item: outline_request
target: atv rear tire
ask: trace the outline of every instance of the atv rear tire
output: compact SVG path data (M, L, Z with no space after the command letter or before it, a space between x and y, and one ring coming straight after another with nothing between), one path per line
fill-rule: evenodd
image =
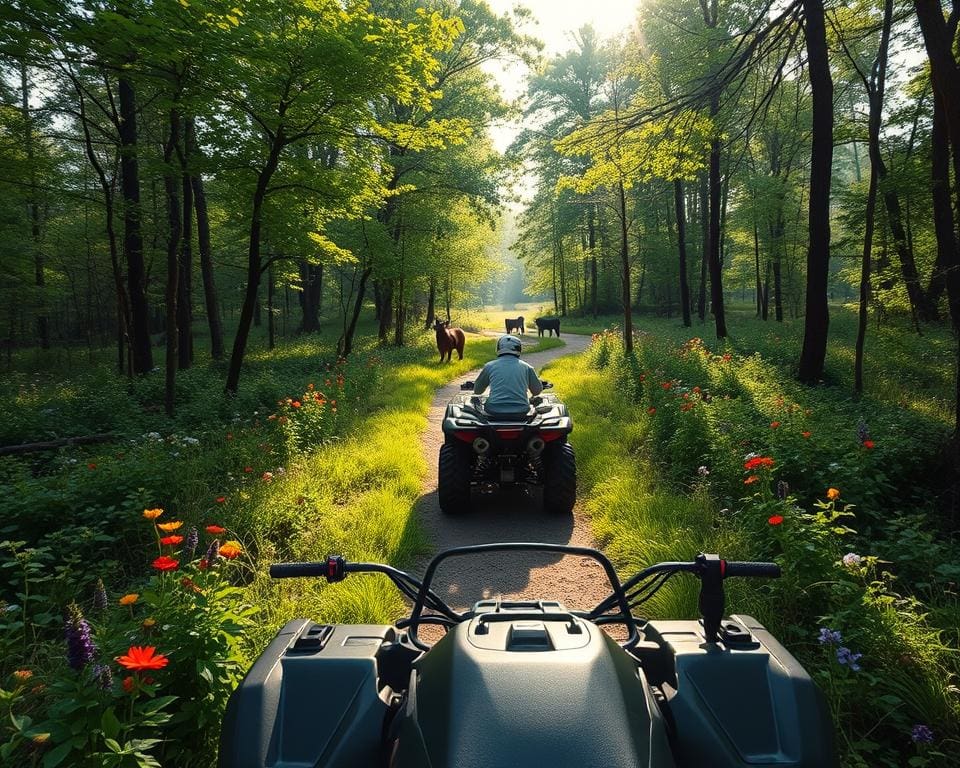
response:
M438 498L441 511L447 515L456 515L465 513L470 510L471 467L471 455L463 446L447 443L441 446L439 457L438 486Z
M575 456L572 446L565 442L559 445L549 447L544 456L544 481L543 502L545 511L554 514L571 514L576 501L576 467Z

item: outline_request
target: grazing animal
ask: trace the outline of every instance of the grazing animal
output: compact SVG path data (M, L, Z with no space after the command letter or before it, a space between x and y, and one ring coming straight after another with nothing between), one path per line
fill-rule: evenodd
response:
M505 325L506 333L510 334L515 330L519 330L519 334L525 334L524 316L520 316L514 319L508 318L505 319Z
M458 358L462 361L465 341L465 337L463 331L458 328L448 328L449 321L442 321L436 318L434 326L437 344L440 355L440 362L444 362L444 355L448 363L451 360L452 352L455 348L458 354Z
M558 338L560 335L560 318L539 318L534 320L538 330L538 336L542 336L545 331L549 331L549 335L552 336L554 331L555 331Z

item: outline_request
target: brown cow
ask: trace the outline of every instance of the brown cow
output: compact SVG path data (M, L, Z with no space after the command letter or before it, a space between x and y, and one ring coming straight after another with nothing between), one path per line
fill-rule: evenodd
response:
M434 327L436 334L436 339L438 348L440 355L440 362L443 362L445 355L448 362L451 360L452 352L455 348L458 353L458 358L462 361L465 341L465 337L463 331L458 328L448 329L449 321L442 321L436 318Z

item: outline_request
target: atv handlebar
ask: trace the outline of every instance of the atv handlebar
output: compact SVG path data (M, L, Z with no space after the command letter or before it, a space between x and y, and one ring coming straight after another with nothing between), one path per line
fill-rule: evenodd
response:
M725 565L723 573L724 577L754 577L779 578L781 575L781 569L779 565L775 563L730 561L724 561Z

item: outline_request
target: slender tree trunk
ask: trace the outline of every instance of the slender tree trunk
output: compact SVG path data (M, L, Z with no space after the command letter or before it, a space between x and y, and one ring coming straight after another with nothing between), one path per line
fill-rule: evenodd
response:
M700 280L698 290L697 314L701 323L705 322L707 275L710 247L709 210L709 183L707 174L701 174L699 187L700 201L701 236Z
M868 320L868 306L870 290L871 256L874 227L878 177L876 166L871 163L869 186L865 219L865 229L859 299L858 328L855 351L855 391L859 393L863 391L863 361L866 331Z
M274 350L275 348L275 299L275 280L274 263L271 262L268 269L267 292L267 314L268 336L268 350Z
M763 307L761 272L760 263L760 254L757 219L754 217L753 224L754 251L755 261L755 267L756 317L760 318L762 313Z
M120 77L118 87L118 94L120 118L119 133L121 148L121 189L124 202L124 247L128 268L128 291L132 335L131 354L133 371L138 374L148 373L154 368L149 330L149 312L146 293L146 273L143 252L143 242L141 226L140 189L138 159L138 138L136 116L136 100L134 87L128 79Z
M591 291L590 297L592 314L596 318L598 314L598 298L597 294L598 284L598 276L596 252L596 234L594 216L594 206L591 204L588 208L588 241Z
M722 182L720 168L720 156L721 148L719 135L712 137L709 164L709 194L710 200L709 223L709 267L712 311L715 319L716 334L718 339L727 338L722 282L721 245L721 230ZM715 96L711 99L710 114L714 118L719 111L719 98Z
M949 265L960 264L953 209L950 198L950 149L947 132L946 117L941 98L935 94L931 146L932 161L931 176L931 188L934 224L937 242L937 254L936 263L928 292L928 302L935 307L946 289ZM956 331L960 334L960 307L951 306L951 317Z
M622 180L618 183L619 199L619 213L621 237L622 297L624 316L624 339L625 351L630 354L633 350L632 295L630 288L630 268L627 212L625 191Z
M679 268L680 274L680 296L684 327L691 327L690 297L687 272L686 229L683 183L680 179L674 179L674 198L678 237Z
M425 328L428 329L432 327L434 323L435 315L436 285L436 280L435 276L431 275L429 280L428 299L425 322Z
M221 314L215 281L211 245L209 218L202 176L197 172L193 172L190 177L197 227L198 250L204 294L204 301L210 336L212 359L217 360L222 359L224 351L223 332ZM193 117L186 121L186 148L189 159L199 159L199 153L196 144L195 130Z
M829 214L833 142L833 84L829 66L825 27L823 0L803 0L805 20L804 29L812 97L812 139L809 214L809 232L804 335L797 376L801 381L811 384L818 382L822 376L826 353L829 316L827 299L830 247L830 227Z
M49 349L49 325L46 310L45 273L44 258L41 239L40 210L35 158L33 120L29 104L30 93L27 63L20 62L21 95L21 118L23 123L24 145L28 168L29 196L27 205L29 213L34 261L35 283L37 290L37 334L41 349Z
M362 270L353 309L348 326L338 346L339 357L346 358L351 354L353 340L365 297L366 286L372 271L372 267L368 266Z
M175 384L178 360L178 328L177 324L179 284L179 249L182 232L181 213L181 203L177 192L179 177L175 175L172 167L175 148L179 142L180 120L176 110L172 110L169 119L169 136L164 155L165 170L164 179L167 203L169 230L167 249L167 283L165 300L166 320L165 395L164 399L165 411L168 416L174 416L175 400Z
M261 244L263 204L270 181L278 166L280 156L285 140L282 125L278 130L266 162L259 175L253 198L248 250L247 283L238 326L231 355L225 388L228 393L233 394L237 392L242 365L255 307L258 302L258 293L262 270L261 257Z
M178 362L180 370L188 369L191 365L194 357L192 325L193 320L192 299L192 225L194 201L191 181L185 160L181 176L182 196L182 231L178 280L179 291L178 298Z
M386 345L389 331L393 324L393 301L394 289L393 280L385 281L381 284L381 305L378 332L379 341Z

